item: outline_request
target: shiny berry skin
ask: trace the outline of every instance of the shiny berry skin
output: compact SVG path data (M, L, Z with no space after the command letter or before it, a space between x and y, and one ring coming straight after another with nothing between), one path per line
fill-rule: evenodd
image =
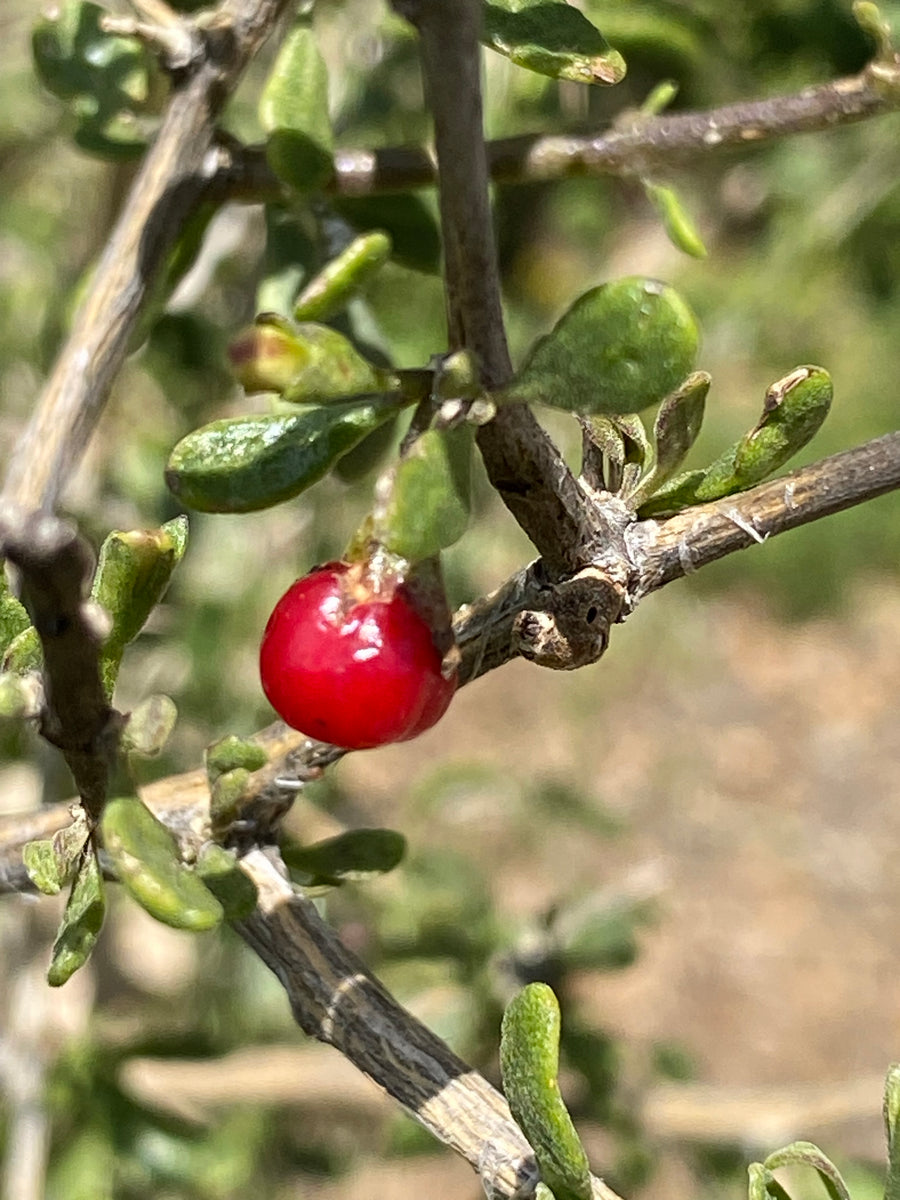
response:
M260 673L264 693L285 722L309 736L348 749L370 748L411 738L433 726L446 711L456 687L456 675L446 678L441 674L441 658L425 620L413 608L401 584L375 593L366 581L362 567L333 561L294 583L277 603L264 632L260 650Z

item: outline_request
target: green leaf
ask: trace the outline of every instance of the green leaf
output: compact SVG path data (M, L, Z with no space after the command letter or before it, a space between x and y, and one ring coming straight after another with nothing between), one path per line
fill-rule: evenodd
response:
M837 1168L817 1146L812 1143L804 1141L798 1141L766 1157L763 1165L769 1172L785 1166L801 1165L810 1167L818 1173L828 1193L832 1200L851 1200L846 1184Z
M139 634L152 610L165 594L173 572L186 550L188 531L187 517L180 516L157 529L126 532L114 531L107 536L101 548L92 587L91 597L112 617L112 625L101 653L101 672L107 695L111 696L125 647Z
M52 839L34 841L26 844L23 850L23 862L30 879L43 894L57 895L61 889L72 877L80 861L89 833L87 819L83 809L79 809L72 823L56 833Z
M43 687L39 676L34 672L21 674L10 671L0 671L0 720L24 720L35 719L40 716L43 700Z
M441 239L433 208L417 194L406 193L368 196L331 198L331 205L350 225L361 230L382 229L391 239L393 261L409 269L432 274L439 272L441 258Z
M101 818L101 828L105 846L120 881L132 897L156 919L173 927L198 932L214 928L223 918L222 906L193 871L187 868L181 861L176 841L169 831L136 795L119 795L107 802Z
M234 769L241 768L249 772L258 770L265 766L268 760L265 748L254 740L241 738L236 735L228 735L209 745L205 752L205 766L211 785L222 775Z
M37 632L33 626L29 625L10 641L6 648L2 663L2 671L22 675L28 672L40 670L44 661L40 642Z
M813 366L803 366L796 369L767 389L762 416L753 429L705 469L692 471L673 479L662 487L637 510L641 516L672 512L694 504L714 501L753 486L781 467L811 440L828 414L833 394L832 382L827 370Z
M151 100L152 58L137 39L107 33L100 27L107 10L96 4L70 0L56 6L38 20L33 31L32 48L37 74L46 88L68 103L76 119L75 138L78 144L89 152L114 159L134 157L145 149L148 137L134 117L147 109Z
M474 430L470 425L464 424L451 429L429 429L417 439L404 457L376 485L377 502L373 514L373 531L376 539L394 553L414 562L429 558L458 540L467 528L470 508L471 466Z
M177 721L177 708L174 702L169 696L162 694L153 694L140 703L128 716L128 720L122 734L120 743L122 750L146 757L152 757L160 753L167 743Z
M391 256L391 241L386 233L374 231L356 237L346 248L309 282L297 299L294 308L294 318L299 321L326 321L344 309L355 294L361 290Z
M503 400L545 404L583 414L621 414L638 412L675 389L692 370L700 340L694 316L684 300L669 285L643 277L629 277L594 289L580 297L550 332L536 342L519 374L496 398Z
M485 45L509 58L518 65L551 77L589 84L616 84L624 77L626 68L621 55L611 48L598 29L577 9L562 0L485 0L482 39Z
M692 257L699 258L707 258L707 250L689 214L684 208L678 195L672 188L651 183L645 180L643 184L647 196L661 218L666 234L673 245Z
M900 1137L897 1132L900 1128L900 1065L892 1064L888 1070L885 1083L883 1113L888 1151L888 1162L887 1175L884 1192L885 1200L896 1200L900 1193Z
M251 772L243 767L236 767L218 775L211 784L210 793L210 818L213 835L218 837L226 834L238 815L240 803L245 793Z
M361 881L393 870L405 856L407 840L398 832L386 829L356 829L305 847L289 838L283 838L280 847L284 862L291 872L302 877L301 882L306 886L338 885L348 881Z
M346 400L351 397L391 391L401 386L395 373L375 366L364 358L344 335L329 326L312 323L295 324L275 314L260 314L252 326L240 333L230 344L228 354L232 370L247 392L278 391L286 401L298 403L323 403Z
M695 372L662 402L654 424L655 461L652 469L628 499L636 509L678 470L699 434L705 410L705 402L712 379L706 372Z
M204 846L197 860L197 873L205 885L221 904L227 921L242 920L251 914L257 905L258 894L255 884L239 866L233 854L211 841Z
M328 108L328 73L308 20L300 18L282 42L259 101L259 120L267 136L266 155L272 170L290 186L299 191L319 191L333 174L333 133Z
M511 1000L504 1014L501 1033L500 1059L504 1090L513 1116L534 1150L543 1182L551 1189L557 1200L591 1200L592 1188L588 1159L559 1091L557 1079L561 1022L559 1007L553 991L543 982L528 985Z
M628 495L636 485L645 464L652 457L652 448L640 417L633 413L617 415L598 415L580 418L582 426L584 450L583 472L591 470L605 489L615 494ZM602 473L588 459L598 450L603 454Z
M171 490L189 507L209 512L247 512L269 507L296 496L323 477L339 458L402 408L405 402L393 396L372 396L355 403L323 406L300 406L290 414L262 414L219 420L194 431L175 446L166 469L166 480Z
M83 850L62 921L54 944L47 978L50 986L61 986L86 962L97 939L105 917L105 902L103 882L95 850L92 845L87 845Z
M5 572L0 565L0 653L5 653L11 641L30 626L30 619L26 610L19 600L12 594L7 581Z

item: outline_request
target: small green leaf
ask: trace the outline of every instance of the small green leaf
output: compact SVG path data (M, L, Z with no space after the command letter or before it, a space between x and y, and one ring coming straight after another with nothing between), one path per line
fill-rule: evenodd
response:
M112 626L102 649L101 671L107 694L111 696L125 647L136 638L153 609L166 593L173 571L185 553L188 530L187 517L181 516L155 530L110 533L102 545L92 586L91 596L112 617Z
M231 921L241 920L250 915L256 907L258 896L255 884L239 866L233 854L216 843L206 843L198 858L196 871L204 884L222 905L226 920Z
M405 856L407 840L398 832L386 829L356 829L304 847L290 838L283 838L280 847L284 862L291 872L303 877L301 881L305 886L337 885L349 881L361 881L393 870Z
M101 828L105 846L120 881L133 898L153 917L173 927L198 932L214 928L223 918L222 906L196 874L181 862L177 844L169 831L136 795L119 795L107 802L101 818Z
M392 256L396 263L408 269L434 274L440 269L441 255L441 240L438 225L433 208L420 196L411 193L350 197L337 197L330 199L331 206L353 227L363 231L377 228L384 231L390 237L393 249Z
M429 429L418 438L404 457L383 476L376 487L377 500L373 515L373 532L377 540L392 552L414 562L429 558L458 540L468 527L471 483L470 477L474 430L470 425L464 424L450 429Z
M544 983L533 983L521 990L507 1006L502 1022L500 1056L503 1085L512 1114L534 1150L543 1182L551 1189L557 1200L591 1200L592 1188L588 1159L559 1091L557 1076L561 1021L559 1008L554 992Z
M662 221L666 234L673 245L692 257L699 258L707 258L707 250L690 216L684 208L676 192L670 187L654 184L645 180L643 185L648 198L657 211Z
M30 626L30 619L26 610L19 600L11 593L4 571L0 565L0 653L5 653L10 642Z
M217 775L210 788L210 819L213 836L225 836L238 815L240 803L246 790L252 772L242 767L236 767Z
M820 427L829 411L833 393L831 379L827 371L814 365L797 368L767 389L762 416L754 428L705 469L692 471L676 477L661 487L638 510L640 517L672 512L691 505L717 500L755 485L777 470L809 442Z
M23 865L31 881L40 892L47 895L57 895L67 881L71 873L58 858L52 840L44 839L27 843L22 850Z
M67 103L75 119L75 140L86 151L114 159L131 158L143 151L147 143L147 133L135 118L151 108L153 60L138 39L106 33L101 26L107 10L99 5L78 0L69 0L55 7L36 22L32 38L32 46L36 70L44 86Z
M122 734L120 744L124 752L131 752L146 757L152 757L160 753L167 743L177 721L177 708L174 702L169 696L162 694L153 694L143 701L128 715L128 721Z
M550 332L536 342L519 374L496 398L503 400L545 404L583 414L621 414L638 412L675 389L693 368L700 338L694 317L684 300L669 285L643 277L629 277L594 289L580 297Z
M278 391L286 401L298 403L323 403L346 400L351 397L393 391L401 386L395 373L375 366L364 358L347 338L331 327L308 322L297 325L276 314L260 314L252 327L241 332L230 344L228 354L232 371L247 392Z
M886 1078L884 1092L883 1114L888 1150L888 1162L887 1175L884 1192L885 1200L896 1200L900 1195L900 1137L898 1133L900 1129L900 1064L895 1063L889 1067Z
M763 1164L767 1171L774 1171L781 1167L797 1165L807 1166L815 1170L819 1175L831 1200L851 1200L846 1184L838 1169L817 1146L810 1142L798 1141L768 1156Z
M0 719L9 720L25 720L34 719L40 716L43 700L43 690L40 677L35 671L21 674L10 671L0 671Z
M589 472L597 481L593 486L600 486L615 494L628 495L633 490L646 462L651 458L652 448L640 416L633 414L597 415L580 418L583 436L583 472ZM593 460L598 450L602 456L602 472Z
M402 408L406 400L391 396L371 396L354 403L299 407L290 414L262 414L219 420L194 431L176 445L167 464L166 479L171 490L189 507L209 512L247 512L269 507L296 496L327 474L336 461Z
M482 39L485 45L509 58L516 64L541 74L582 83L608 85L617 83L624 77L626 68L621 55L611 48L598 29L577 9L562 0L485 0Z
M254 740L241 738L236 735L228 735L209 745L205 752L205 763L207 774L212 785L221 775L234 769L241 768L248 772L257 771L267 764L268 759L265 748Z
M43 656L40 642L37 632L33 626L29 625L12 639L7 646L2 662L2 671L21 675L34 671L40 671L43 663Z
M389 258L391 253L391 241L386 233L374 231L357 237L307 285L297 299L294 308L294 318L299 321L326 321L344 309L356 293L360 291Z
M333 134L328 108L328 73L308 20L301 17L289 32L280 47L259 101L259 120L267 136L266 155L270 166L277 175L293 188L300 191L320 190L333 174Z
M711 380L706 372L695 372L662 402L654 426L655 461L652 469L628 499L635 509L657 491L678 470L699 434L705 410L705 403Z
M54 944L47 978L50 986L61 986L86 962L97 939L105 917L105 898L102 878L95 850L89 843L83 850L62 921Z

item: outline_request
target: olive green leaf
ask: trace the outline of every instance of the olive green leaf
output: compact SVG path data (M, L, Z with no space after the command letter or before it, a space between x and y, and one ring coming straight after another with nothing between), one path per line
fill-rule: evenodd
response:
M201 880L222 906L226 919L232 921L244 919L255 909L258 897L256 886L238 864L234 855L215 842L205 844L198 858L196 870Z
M210 783L212 784L222 775L239 767L251 773L264 767L268 760L265 748L254 740L241 738L236 735L228 735L207 746L205 753L205 766Z
M127 723L121 735L120 746L124 752L137 754L143 757L152 757L160 753L167 743L177 721L177 708L174 702L169 696L162 694L153 694L146 698L129 714Z
M236 767L216 775L210 786L210 820L213 836L224 837L237 817L240 805L252 773L244 767Z
M37 632L33 626L29 625L12 639L7 646L2 661L2 671L23 675L29 672L40 670L43 662L43 656L40 642Z
M171 926L196 932L212 929L224 919L222 906L196 874L181 862L177 844L169 831L136 795L116 795L106 803L101 819L103 842L119 880L134 899L153 917Z
M167 590L173 571L184 555L187 546L188 526L186 517L180 516L157 529L126 532L116 531L110 533L101 547L91 593L92 597L111 617L112 625L101 652L101 672L107 695L111 696L125 647L137 637L150 614Z
M830 408L833 392L831 379L827 371L814 365L797 368L767 389L762 416L751 430L707 468L688 472L668 481L637 509L640 516L672 512L690 505L717 500L755 485L777 470L809 442L821 426Z
M352 830L304 847L289 837L282 838L280 845L283 860L294 878L305 886L336 886L348 881L361 881L393 870L405 856L407 840L397 831L373 828Z
M878 6L868 0L854 0L852 7L853 16L859 26L876 43L875 62L894 66L894 46L891 26L884 18Z
M669 285L643 277L629 277L594 288L580 297L550 332L535 343L522 369L496 399L544 404L583 414L621 414L638 412L673 390L692 371L700 339L695 319L685 301Z
M509 58L518 65L550 77L591 84L616 84L624 77L626 68L621 55L609 45L598 29L576 8L561 0L484 0L482 39L485 45Z
M334 474L343 482L348 484L356 482L380 465L394 446L397 438L398 418L396 415L379 426L350 451L338 460L334 468Z
M805 1141L798 1141L768 1156L762 1166L771 1173L781 1167L798 1165L810 1167L818 1173L825 1188L832 1200L851 1200L847 1186L838 1169L816 1145Z
M100 932L105 914L104 887L95 848L88 843L82 850L64 915L54 944L47 978L50 985L56 987L65 983L87 960Z
M50 839L34 841L26 844L23 850L23 862L27 873L37 889L46 895L55 895L71 879L80 860L89 832L86 815L83 809L79 809L72 823L60 830Z
M334 197L330 202L333 209L355 228L363 231L373 229L383 230L391 239L393 260L398 264L409 269L431 274L439 272L441 258L441 239L434 209L426 200L414 193L351 197Z
M100 24L107 10L99 5L78 0L68 0L50 10L36 22L32 37L32 48L37 73L45 87L68 104L75 118L75 141L86 151L114 159L135 157L146 148L147 136L137 117L148 109L152 100L153 60L138 39L105 33Z
M643 184L646 195L660 216L665 232L673 245L692 257L699 258L707 258L707 250L698 231L676 192L672 188L643 180Z
M30 626L30 619L25 608L21 603L12 593L9 587L4 570L0 567L0 653L4 653L12 640L20 634Z
M396 414L406 403L393 396L371 396L344 405L300 406L289 414L259 414L219 420L192 432L174 447L165 472L169 488L189 507L210 512L247 512L269 507L296 496L323 477L337 460L381 424Z
M395 373L375 366L363 357L343 334L328 326L307 322L296 324L276 314L260 314L253 325L236 336L229 345L228 356L233 373L248 393L267 391L278 391L285 400L298 403L323 403L346 400L351 397L391 391L400 388L400 383Z
M646 464L652 457L652 447L641 419L636 413L628 414L580 417L583 437L583 473L593 486L601 487L615 494L627 495L634 489Z
M326 321L346 307L355 294L361 290L391 256L391 241L387 234L380 231L373 231L357 237L304 288L294 304L294 318L299 321Z
M900 1194L900 1137L898 1133L900 1129L900 1065L892 1064L888 1070L885 1083L883 1113L888 1149L888 1162L887 1175L884 1193L886 1200L896 1200Z
M11 720L32 720L40 715L43 702L43 687L39 676L35 671L21 674L10 671L0 671L0 719Z
M551 1190L556 1200L590 1200L592 1189L589 1162L560 1093L557 1080L561 1020L558 1003L552 989L542 982L528 985L511 1000L504 1013L501 1032L500 1059L504 1090L513 1116L533 1148L543 1181Z
M301 16L282 43L261 95L258 108L260 122L266 135L266 156L273 171L292 188L301 191L317 191L326 183L333 173L333 133L328 108L328 73L308 20Z
M751 1163L748 1168L748 1200L791 1200L789 1194L768 1170L761 1163Z
M705 372L693 372L677 389L664 399L658 411L654 426L655 461L651 470L628 498L631 505L636 509L676 473L694 443L700 431L705 410L705 403L712 378Z
M470 508L471 464L475 432L471 425L462 424L450 429L429 429L417 438L407 453L384 475L376 486L376 503L373 512L373 531L375 538L389 550L414 563L429 558L457 541L467 529Z

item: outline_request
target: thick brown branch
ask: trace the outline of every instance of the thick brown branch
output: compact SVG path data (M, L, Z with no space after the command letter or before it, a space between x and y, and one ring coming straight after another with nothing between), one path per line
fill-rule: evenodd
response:
M40 721L42 734L62 751L88 813L98 814L105 798L109 762L117 744L118 718L110 707L101 682L99 654L103 638L102 613L92 611L87 596L93 569L92 553L73 527L47 514L20 515L7 509L0 513L0 557L6 556L19 572L22 598L39 638L43 655L43 682L44 704Z
M861 73L767 100L740 102L704 111L623 120L605 132L582 135L521 135L486 143L488 171L492 182L515 184L546 181L586 175L645 175L692 163L726 151L753 147L796 134L822 131L900 110L900 70L880 66L868 68ZM337 151L334 176L329 189L335 195L355 196L409 190L436 184L435 156L425 147L389 147L377 150L345 149ZM281 194L282 186L267 166L262 149L228 144L214 186L217 196L248 200L272 198Z
M53 508L88 442L127 350L148 293L189 216L219 165L214 145L214 122L243 68L285 6L287 0L228 0L217 12L203 34L197 62L176 87L157 136L132 187L65 344L12 461L2 495L24 509Z

